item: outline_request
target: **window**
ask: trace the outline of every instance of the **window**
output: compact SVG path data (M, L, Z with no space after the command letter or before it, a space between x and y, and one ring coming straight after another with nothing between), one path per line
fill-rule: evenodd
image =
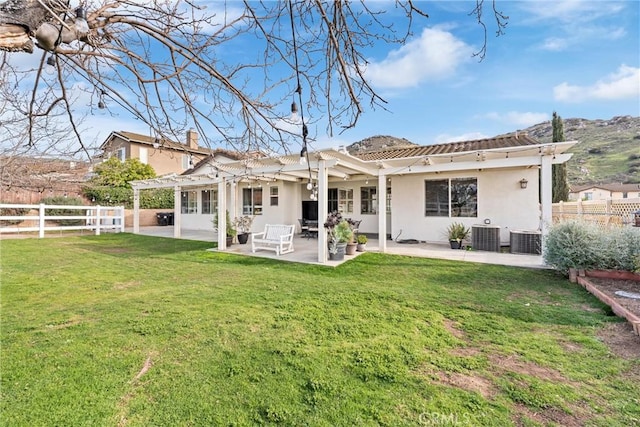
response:
M591 192L585 192L584 195L583 200L593 200L593 193Z
M262 215L262 188L255 188L243 188L243 215Z
M425 216L462 217L477 217L477 178L461 178L459 179L431 180L425 181Z
M376 187L361 187L361 214L377 214L377 191Z
M279 200L279 191L277 186L271 186L270 189L270 206L278 206Z
M328 191L328 212L333 212L338 210L338 189L336 188L329 188Z
M390 186L386 188L386 212L387 214L391 214L391 188Z
M218 202L217 197L218 194L216 190L203 190L201 194L202 202L202 214L211 214L217 211Z
M350 214L354 212L353 189L348 189L328 188L328 211L331 212L336 211L340 212L344 214Z
M181 193L181 213L186 214L193 214L197 213L198 209L197 202L197 191L185 191Z
M192 166L193 168L193 160L191 155L189 154L183 154L182 157L182 168L186 170L191 168Z
M142 164L148 164L148 149L145 147L140 147L139 152L139 159Z
M125 147L120 147L116 152L116 157L122 162L124 162L126 159L126 151Z

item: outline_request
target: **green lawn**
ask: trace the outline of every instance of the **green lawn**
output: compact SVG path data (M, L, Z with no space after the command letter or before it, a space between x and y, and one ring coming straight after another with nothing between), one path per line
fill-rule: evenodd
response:
M286 425L331 426L408 425L506 426L569 425L627 426L640 424L640 361L617 358L597 337L597 332L616 319L593 297L554 272L367 253L337 268L297 264L204 251L209 243L119 234L97 236L0 241L1 277L1 424L9 426L109 426Z

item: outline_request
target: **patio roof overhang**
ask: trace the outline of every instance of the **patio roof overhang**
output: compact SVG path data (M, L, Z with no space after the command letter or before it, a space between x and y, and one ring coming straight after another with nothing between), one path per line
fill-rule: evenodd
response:
M382 175L388 176L425 173L437 173L470 170L503 169L541 166L543 156L552 156L552 163L563 163L570 159L571 154L565 152L575 145L577 141L563 142L462 152L380 160L363 160L344 151L329 149L309 153L309 163L301 163L298 155L290 155L242 160L222 163L212 160L187 175L178 175L131 182L132 188L137 189L188 187L208 187L219 184L222 180L240 182L278 180L303 183L311 179L316 179L321 161L327 171L329 181L375 177Z

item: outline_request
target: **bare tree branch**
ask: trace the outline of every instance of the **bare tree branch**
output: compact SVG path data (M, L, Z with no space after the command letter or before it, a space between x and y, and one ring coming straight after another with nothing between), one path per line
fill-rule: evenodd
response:
M0 72L0 90L13 98L8 106L26 113L22 119L27 131L15 140L31 145L35 143L43 123L51 125L65 116L66 125L60 125L88 152L76 115L80 107L71 98L84 90L91 100L98 100L114 113L122 108L147 125L157 137L179 140L187 128L195 127L202 135L201 141L212 147L222 144L237 150L259 149L271 152L291 152L299 144L294 127L281 125L288 116L287 106L299 86L304 96L305 124L326 121L328 134L356 126L365 108L384 108L385 101L366 80L366 49L377 43L402 44L410 37L414 20L429 18L412 0L398 0L393 4L378 4L362 0L358 3L337 1L291 1L291 15L285 2L216 2L205 4L194 0L150 0L143 2L128 0L90 0L86 5L88 32L81 27L83 11L70 10L66 0L8 0L0 4L0 51L11 52L3 54ZM58 74L57 84L41 77L47 62L44 55L38 67L29 73L11 66L6 57L33 51L34 40L39 48L54 55ZM482 14L485 0L478 0L472 13L485 31L484 45L477 55L482 59L486 53L486 28ZM493 11L500 35L509 18L499 12L493 0ZM392 19L382 8L396 7L405 16L402 22ZM0 121L11 119L16 136L20 116L3 114ZM19 91L31 86L31 97L25 105ZM23 73L13 82L18 88L1 87L12 84L11 73ZM245 49L242 59L228 51ZM299 59L297 66L293 61L295 53ZM294 51L293 31L296 35Z

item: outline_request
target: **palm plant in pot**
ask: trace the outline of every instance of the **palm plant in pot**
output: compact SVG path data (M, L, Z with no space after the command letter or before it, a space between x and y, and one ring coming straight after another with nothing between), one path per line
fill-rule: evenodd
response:
M237 233L234 227L234 223L231 221L229 211L226 211L226 243L229 247L233 242L233 240ZM219 213L217 211L213 219L214 229L218 229L219 222L218 217Z
M448 226L447 231L448 238L452 249L462 249L462 241L468 237L470 233L470 229L463 224L458 222L454 222Z

